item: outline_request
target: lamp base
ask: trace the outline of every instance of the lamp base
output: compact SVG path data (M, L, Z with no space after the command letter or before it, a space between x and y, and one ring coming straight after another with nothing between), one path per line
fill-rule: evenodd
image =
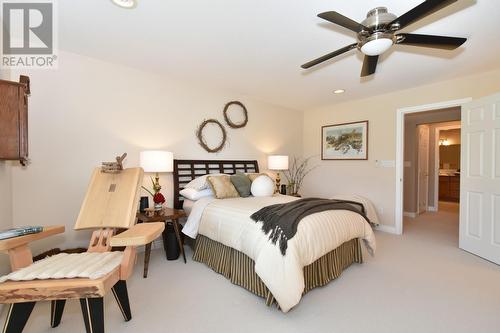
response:
M159 173L156 173L155 175L155 179L150 179L152 180L153 188L154 192L156 193L161 191L161 186L159 182Z
M276 188L275 193L280 193L280 181L281 181L280 177L279 172L277 172L276 181Z

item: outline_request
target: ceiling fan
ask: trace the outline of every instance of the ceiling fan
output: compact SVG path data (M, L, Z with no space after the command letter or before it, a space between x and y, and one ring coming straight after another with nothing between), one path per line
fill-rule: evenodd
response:
M356 48L362 52L365 56L361 73L361 77L369 76L375 73L379 56L388 50L395 44L409 45L449 50L455 49L462 45L468 39L464 38L431 35L427 35L404 33L395 33L399 30L457 1L458 0L427 0L399 17L389 12L386 7L378 7L369 11L365 20L360 23L354 21L334 11L325 12L317 15L321 18L351 30L357 33L358 42L347 46L311 61L301 66L302 68L307 69Z

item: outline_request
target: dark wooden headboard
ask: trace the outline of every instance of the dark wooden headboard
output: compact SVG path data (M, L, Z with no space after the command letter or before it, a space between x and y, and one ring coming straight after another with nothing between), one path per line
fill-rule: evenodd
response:
M238 171L242 172L257 173L259 172L258 162L255 160L174 160L174 208L178 209L182 209L183 202L183 198L179 193L190 181L197 177L209 174L215 173L234 174Z

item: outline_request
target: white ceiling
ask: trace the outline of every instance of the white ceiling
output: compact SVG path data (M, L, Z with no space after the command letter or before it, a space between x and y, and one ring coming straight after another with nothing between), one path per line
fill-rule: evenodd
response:
M132 10L122 9L105 0L59 0L59 44L61 49L135 67L189 83L223 89L294 109L306 110L323 105L402 89L500 67L500 19L500 0L462 0L408 27L402 31L470 38L462 48L454 51L444 51L406 46L395 46L382 57L375 76L363 79L359 77L362 64L361 54L355 50L308 71L302 70L299 65L356 41L354 33L316 17L319 12L335 10L357 21L363 21L367 11L377 6L385 6L397 16L419 4L423 0L326 0L139 0L138 7ZM341 88L348 90L344 95L334 95L332 91Z

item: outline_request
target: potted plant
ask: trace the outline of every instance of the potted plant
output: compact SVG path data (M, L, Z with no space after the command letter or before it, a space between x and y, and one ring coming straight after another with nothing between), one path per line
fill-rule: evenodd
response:
M317 167L317 166L308 167L308 165L312 157L304 158L293 157L288 170L284 171L284 175L288 183L288 187L287 192L292 196L300 196L299 191L302 185L304 179L311 171Z
M156 182L151 176L151 179L153 187L153 192L147 189L146 187L142 186L142 188L146 191L152 196L154 203L154 209L157 210L161 210L163 205L164 204L166 200L162 193L160 192L161 188L157 180Z

